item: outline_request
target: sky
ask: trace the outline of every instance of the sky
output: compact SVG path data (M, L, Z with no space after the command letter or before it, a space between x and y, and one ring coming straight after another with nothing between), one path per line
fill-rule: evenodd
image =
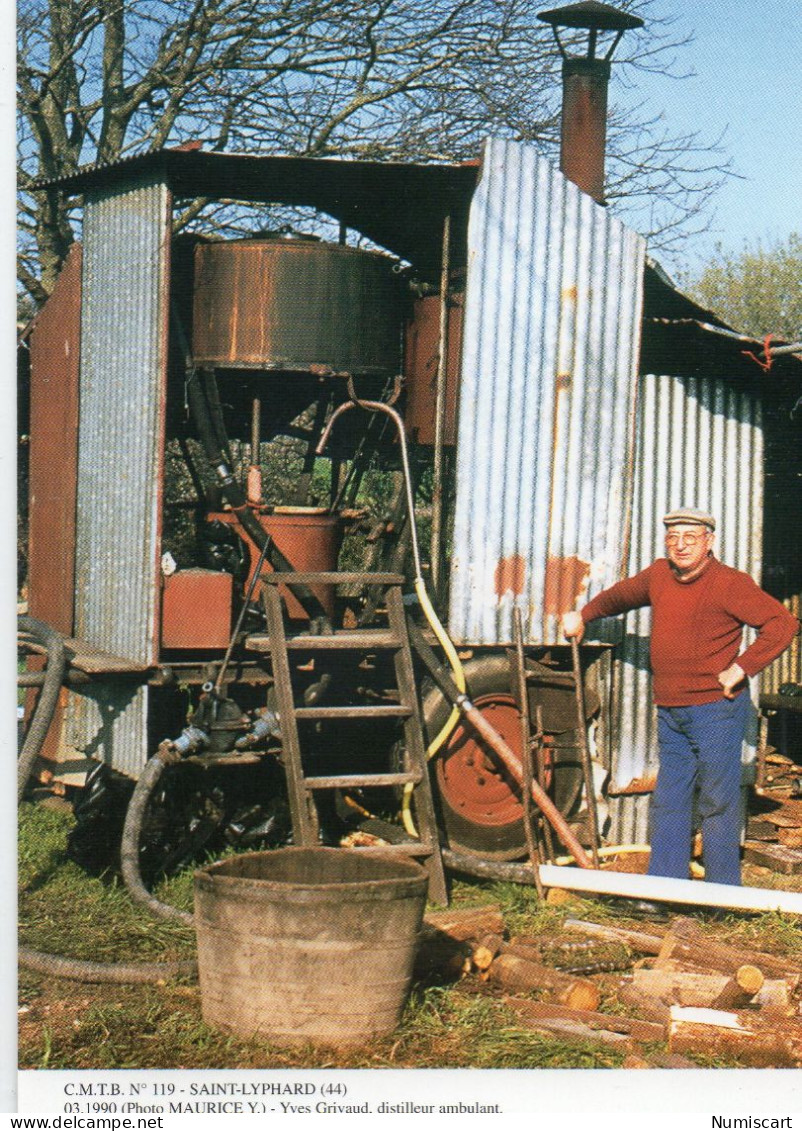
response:
M713 230L707 235L694 237L677 257L656 256L671 271L696 273L720 243L725 251L738 253L746 241L770 243L802 230L802 0L656 0L654 14L676 17L675 31L679 37L691 33L695 42L677 53L678 65L694 71L694 76L677 82L664 76L632 72L630 82L655 111L662 109L671 132L698 130L713 139L724 130L723 148L739 178L731 177L716 195Z

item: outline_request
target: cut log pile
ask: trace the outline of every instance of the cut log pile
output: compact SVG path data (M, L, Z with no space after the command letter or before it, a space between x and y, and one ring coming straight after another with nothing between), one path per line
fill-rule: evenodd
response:
M768 747L761 755L763 785L757 792L760 800L759 811L750 817L747 826L747 839L744 849L744 860L785 875L802 874L802 799L799 795L802 791L802 768L791 759Z
M802 1018L798 999L802 991L802 961L711 938L697 920L677 916L666 926L651 925L637 930L566 918L561 931L509 938L499 908L494 906L426 915L419 951L418 973L465 979L464 986L501 997L520 1025L570 1041L622 1049L626 1054L625 1067L699 1067L687 1054L709 1061L722 1058L753 1067L802 1065Z

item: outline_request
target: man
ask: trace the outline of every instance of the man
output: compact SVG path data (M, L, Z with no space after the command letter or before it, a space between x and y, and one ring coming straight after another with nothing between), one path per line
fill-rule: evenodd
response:
M784 606L760 589L748 575L723 564L714 557L715 518L696 509L682 508L664 516L666 555L636 575L601 592L579 612L567 612L562 619L564 633L581 641L586 623L643 606L652 606L651 660L654 698L658 709L659 770L651 808L651 850L649 875L689 878L694 794L701 823L705 877L710 882L740 885L741 754L749 703L747 677L754 676L783 652L799 629L799 623ZM756 640L741 653L744 625L758 629Z

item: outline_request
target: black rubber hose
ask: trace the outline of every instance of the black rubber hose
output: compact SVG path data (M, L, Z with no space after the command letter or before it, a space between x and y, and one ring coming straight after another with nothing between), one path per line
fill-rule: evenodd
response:
M18 630L31 637L47 651L47 662L44 678L18 760L17 785L17 801L21 799L36 759L42 747L52 720L66 668L66 655L62 636L48 625L31 617L24 615L18 617Z
M18 952L20 964L26 968L46 975L71 979L91 983L106 983L129 984L159 983L176 977L191 977L197 975L197 963L193 961L166 963L149 963L135 964L117 963L103 964L51 955L26 947L20 947Z
M127 810L122 834L121 851L121 870L125 885L133 901L146 909L157 918L181 922L189 926L194 926L194 919L192 915L157 899L146 887L142 879L139 863L141 832L148 801L165 768L165 764L158 755L147 762L137 782Z
M186 395L193 421L206 456L217 477L224 496L244 528L260 550L267 544L267 557L275 572L291 572L293 567L276 546L253 512L228 463L212 420L206 396L197 371L193 370L189 373L186 383ZM313 591L306 585L293 584L290 588L312 621L318 620L323 626L329 625L328 614Z
M19 947L19 961L22 966L43 974L94 983L138 984L162 982L173 978L195 976L198 964L194 961L164 963L95 963L48 954L26 947ZM158 900L147 891L141 878L138 862L142 822L149 798L164 769L164 762L158 757L153 757L147 764L137 783L126 814L121 853L123 878L132 900L155 916L194 926L194 920L191 915Z

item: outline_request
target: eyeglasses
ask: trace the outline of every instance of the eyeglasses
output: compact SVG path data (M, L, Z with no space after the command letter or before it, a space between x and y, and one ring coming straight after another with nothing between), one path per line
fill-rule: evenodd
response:
M681 542L690 547L694 547L703 539L707 537L707 534L682 533L684 534L667 534L665 539L666 545L671 546L677 545Z

